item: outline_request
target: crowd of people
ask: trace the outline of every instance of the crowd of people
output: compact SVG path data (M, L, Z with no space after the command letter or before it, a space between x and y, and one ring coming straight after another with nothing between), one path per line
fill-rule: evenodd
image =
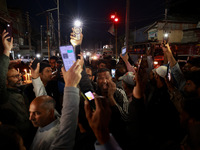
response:
M139 59L138 64L134 64L127 52L125 55L120 55L120 59L117 63L109 57L105 57L97 62L96 66L85 61L80 53L80 47L83 37L81 33L81 40L76 40L72 33L70 42L74 47L77 58L77 60L68 71L65 70L60 59L54 56L51 57L49 61L46 60L38 62L34 70L31 62L30 67L32 75L32 83L24 85L21 84L22 76L16 69L16 65L9 60L10 51L13 46L13 38L8 36L6 30L2 34L2 41L4 48L0 57L0 149L33 150L48 150L52 149L75 150L141 150L145 149L164 150L200 150L200 144L200 62L199 58L194 58L188 61L184 66L180 66L178 61L174 57L169 44L161 43L163 54L165 59L162 65L154 69L153 61L153 57L150 49ZM89 91L93 92L95 107L91 106L90 101L85 98L84 93ZM116 69L115 78L111 74L111 69Z

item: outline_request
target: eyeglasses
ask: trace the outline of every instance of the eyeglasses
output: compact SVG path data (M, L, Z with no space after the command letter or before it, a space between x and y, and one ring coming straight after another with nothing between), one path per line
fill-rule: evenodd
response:
M12 77L15 78L19 78L20 76L20 74L16 74L18 75L8 76L8 78Z

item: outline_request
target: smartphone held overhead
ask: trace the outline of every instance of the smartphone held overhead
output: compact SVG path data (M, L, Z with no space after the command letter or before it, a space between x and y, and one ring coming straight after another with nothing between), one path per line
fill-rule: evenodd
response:
M35 59L32 64L31 67L34 71L37 67L37 64L41 62L39 61L41 60Z
M74 62L76 62L76 58L73 46L72 45L69 45L65 46L61 46L59 47L61 55L66 72L67 71L70 69Z
M115 78L115 75L116 69L111 69L111 72L112 78Z
M11 37L7 40L10 42L11 41L12 33L12 28L10 24L7 24L6 27L6 32L8 32L7 38L8 36Z
M125 56L126 52L126 47L123 47L122 50L122 56Z
M171 80L171 76L170 67L170 63L168 63L167 66L167 74L166 74L169 81Z
M81 39L82 27L82 22L80 20L76 20L74 23L74 31L73 29L74 37L77 39L75 40L80 40Z

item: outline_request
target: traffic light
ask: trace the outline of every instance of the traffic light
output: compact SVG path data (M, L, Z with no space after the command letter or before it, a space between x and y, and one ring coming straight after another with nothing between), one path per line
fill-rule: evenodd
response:
M111 17L109 18L114 19L115 17L115 15L111 15Z
M115 18L114 21L115 22L117 23L119 20L118 18Z
M114 23L118 23L119 22L119 18L115 15L117 14L114 15L113 13L110 17L113 21Z

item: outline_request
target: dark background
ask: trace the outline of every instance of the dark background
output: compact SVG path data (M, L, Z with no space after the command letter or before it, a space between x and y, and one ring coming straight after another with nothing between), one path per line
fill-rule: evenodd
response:
M117 12L119 18L118 31L118 36L125 34L125 26L126 4L126 0L64 0L60 0L60 11L61 33L61 41L69 40L70 33L73 26L73 21L78 17L83 23L83 32L84 36L83 47L93 47L97 43L108 44L110 39L114 37L108 32L108 30L112 23L109 17L112 13ZM170 16L181 18L194 19L198 20L200 15L199 1L193 0L152 0L154 1L146 0L130 0L130 30L134 30L139 28L150 24L160 19L164 19L165 7L169 8L168 9L168 15ZM37 14L42 12L48 9L57 8L56 1L57 0L7 0L8 7L15 8L22 8L25 12L28 11L30 15L30 19L31 25L36 31L40 32L40 25L46 25L46 15L41 15L37 16ZM53 14L55 22L55 27L57 32L57 11L54 11Z

